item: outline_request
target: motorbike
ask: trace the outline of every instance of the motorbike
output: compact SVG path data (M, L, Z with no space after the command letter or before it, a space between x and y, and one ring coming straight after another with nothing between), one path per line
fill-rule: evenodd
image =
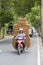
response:
M18 46L18 55L21 55L19 54L23 52L23 46L19 41Z
M18 51L18 55L20 55L23 51L23 44L21 43L23 39L21 38L17 39L18 41L17 49Z

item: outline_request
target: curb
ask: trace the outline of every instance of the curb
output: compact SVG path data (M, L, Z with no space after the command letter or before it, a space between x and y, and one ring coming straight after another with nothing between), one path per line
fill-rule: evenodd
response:
M40 59L41 65L43 65L43 50L42 41L40 37Z
M12 36L5 36L4 39L1 39L0 42L8 39L12 39L14 37Z

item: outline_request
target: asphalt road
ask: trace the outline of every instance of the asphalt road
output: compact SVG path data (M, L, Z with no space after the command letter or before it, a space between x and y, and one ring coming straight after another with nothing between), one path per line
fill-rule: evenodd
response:
M14 49L11 45L12 39L8 39L6 40L0 41L0 65L37 65L37 56L38 52L37 54L38 49L37 44L38 46L37 37L33 37L32 39L31 37L31 45L29 49L24 51L21 55L19 55L17 54L17 50Z

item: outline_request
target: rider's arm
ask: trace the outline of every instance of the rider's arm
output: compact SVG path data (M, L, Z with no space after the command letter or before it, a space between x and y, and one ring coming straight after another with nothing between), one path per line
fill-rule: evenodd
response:
M16 39L18 39L19 34L17 34L15 38Z
M24 39L26 39L26 35L24 33Z

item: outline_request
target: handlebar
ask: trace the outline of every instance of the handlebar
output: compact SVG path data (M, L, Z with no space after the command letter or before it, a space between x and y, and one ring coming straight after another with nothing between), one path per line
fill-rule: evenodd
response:
M16 39L19 40L25 40L23 39Z

